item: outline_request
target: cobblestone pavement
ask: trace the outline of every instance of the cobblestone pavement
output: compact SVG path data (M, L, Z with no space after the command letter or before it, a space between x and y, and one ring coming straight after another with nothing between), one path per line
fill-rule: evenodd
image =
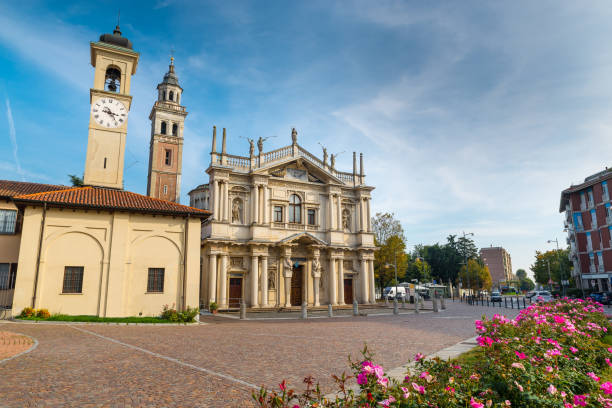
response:
M0 405L9 407L38 406L94 406L243 407L252 406L250 395L252 390L261 385L275 389L282 379L287 379L292 387L301 388L301 380L310 374L320 381L324 392L332 391L330 374L338 374L348 370L347 355L357 356L365 343L375 353L377 362L390 369L411 360L416 352L428 354L449 346L474 335L473 320L484 314L500 313L501 310L449 302L448 309L440 313L408 314L396 316L357 317L303 320L273 320L243 321L218 317L204 318L207 324L186 326L53 325L48 324L0 323L0 331L13 331L29 335L38 340L39 346L31 352L0 364ZM513 316L517 310L501 309L507 316Z
M29 337L5 331L0 331L0 361L4 359L9 358L25 351L31 348L34 344L33 340Z

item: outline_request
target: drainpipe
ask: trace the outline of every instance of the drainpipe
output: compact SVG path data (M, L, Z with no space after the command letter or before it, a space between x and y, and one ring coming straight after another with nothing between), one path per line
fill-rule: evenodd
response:
M39 276L40 262L42 246L46 216L47 203L43 203L43 211L40 232L38 250L36 266L33 295L32 300L32 308L35 308L36 297L37 291L38 278Z
M188 234L190 214L188 214L185 222L184 235L184 256L183 262L184 266L183 268L182 291L182 311L186 310L187 305L186 304L186 286L187 264L188 238Z

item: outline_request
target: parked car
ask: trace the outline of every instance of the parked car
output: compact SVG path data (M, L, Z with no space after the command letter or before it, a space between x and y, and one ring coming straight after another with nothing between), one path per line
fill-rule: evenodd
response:
M387 299L391 300L395 298L399 300L401 300L403 296L406 296L406 288L402 286L397 286L397 293L396 292L396 286L391 286L393 287L386 287L383 292L383 299Z
M588 297L597 302L603 304L609 304L610 300L610 297L608 292L593 292L595 293L591 293Z
M502 296L500 292L498 291L494 291L491 293L490 300L492 302L500 302L500 304L502 300Z
M551 301L553 298L550 292L548 291L536 291L535 295L532 297L532 301L540 302L544 302Z
M525 297L529 299L530 299L534 296L536 295L537 291L530 291L526 293Z

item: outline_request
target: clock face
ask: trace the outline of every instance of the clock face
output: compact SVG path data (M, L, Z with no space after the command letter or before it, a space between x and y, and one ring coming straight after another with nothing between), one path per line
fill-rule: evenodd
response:
M107 128L116 128L126 123L128 115L128 111L122 102L110 97L102 97L104 98L97 99L91 108L91 113L96 123Z

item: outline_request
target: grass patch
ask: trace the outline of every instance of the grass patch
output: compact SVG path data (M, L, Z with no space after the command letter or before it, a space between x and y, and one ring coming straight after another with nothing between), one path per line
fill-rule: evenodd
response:
M66 315L58 314L45 318L32 316L28 317L18 317L19 320L44 321L53 321L76 322L90 322L113 323L174 323L168 320L157 317L102 317L87 315Z
M474 365L482 361L483 361L484 351L483 347L475 347L475 348L456 357L453 361L455 361L461 365Z
M612 346L612 335L610 334L608 334L601 338L601 342L607 345Z

